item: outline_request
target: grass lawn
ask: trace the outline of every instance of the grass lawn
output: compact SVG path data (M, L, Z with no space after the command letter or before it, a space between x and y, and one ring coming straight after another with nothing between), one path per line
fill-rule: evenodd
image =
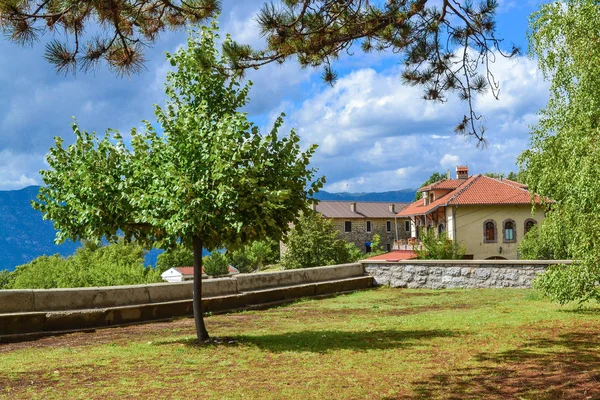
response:
M306 300L281 308L206 317L208 331L216 339L209 344L195 344L193 319L100 330L94 333L79 333L25 343L0 345L0 398L12 399L23 398L63 399L80 398L115 399L119 398L312 399L412 399L447 398L600 399L600 307L594 305L582 310L559 306L542 299L530 290L409 290L382 288L321 300Z

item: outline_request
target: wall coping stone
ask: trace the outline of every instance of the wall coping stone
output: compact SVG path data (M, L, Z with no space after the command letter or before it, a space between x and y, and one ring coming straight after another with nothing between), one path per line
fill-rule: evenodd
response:
M504 266L509 265L569 265L574 262L571 260L420 260L414 259L412 260L364 260L358 261L364 265L377 264L387 264L392 265L396 264L403 265L434 265L438 266L443 265L487 265L491 266L502 265Z

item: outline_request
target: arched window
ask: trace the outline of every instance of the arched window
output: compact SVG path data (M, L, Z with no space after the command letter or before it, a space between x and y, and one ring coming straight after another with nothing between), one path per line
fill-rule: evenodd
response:
M503 222L503 241L506 242L516 242L516 225L514 221L509 219Z
M484 243L494 243L497 241L496 230L496 224L494 220L486 220L483 225Z
M533 219L526 219L524 225L524 233L527 234L537 223L537 221Z
M438 235L440 235L445 232L445 225L442 223L441 222L438 226Z

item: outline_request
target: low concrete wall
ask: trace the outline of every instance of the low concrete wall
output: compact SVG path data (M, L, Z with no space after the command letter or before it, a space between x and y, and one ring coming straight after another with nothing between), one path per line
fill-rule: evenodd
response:
M0 290L0 342L19 338L24 334L34 334L52 331L77 330L168 318L193 314L192 299L193 282L182 282L129 286L39 290ZM205 311L216 312L250 307L267 303L285 302L301 297L322 295L363 289L373 287L373 277L364 274L363 266L358 263L333 266L253 274L241 274L226 278L208 279L203 281L203 303Z
M545 271L548 265L559 264L571 264L568 260L557 261L515 260L408 260L395 262L377 261L362 261L366 272L373 277L375 285L387 285L400 288L427 288L431 289L452 288L530 288L533 280L537 275Z

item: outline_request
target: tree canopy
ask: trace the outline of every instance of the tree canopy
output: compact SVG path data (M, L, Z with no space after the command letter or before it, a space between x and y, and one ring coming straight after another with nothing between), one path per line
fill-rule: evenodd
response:
M521 168L525 171L526 182L532 191L546 195L555 200L535 235L542 240L548 237L561 238L536 247L548 254L572 257L575 261L573 265L552 267L537 284L549 295L562 303L574 300L600 299L600 288L596 285L600 278L600 76L597 69L600 64L600 8L595 0L569 0L565 2L546 4L530 18L530 54L537 57L541 71L551 84L549 101L545 109L540 112L540 120L531 133L531 149L524 152L520 158Z
M311 194L323 186L324 178L313 179L316 171L308 166L316 146L309 146L305 152L301 150L298 136L293 130L284 137L278 137L278 129L283 121L280 115L271 131L263 136L239 109L245 105L250 84L241 87L237 80L228 78L217 70L228 61L213 47L217 36L215 25L190 34L186 47L166 56L176 70L168 74L166 87L167 103L165 107L155 106L155 113L163 133L159 133L150 123L146 122L144 131L130 130L131 142L126 144L119 131L108 130L102 137L82 130L74 123L75 143L66 147L58 136L55 147L50 149L47 159L50 168L41 172L44 183L34 207L42 211L45 218L52 220L57 231L57 241L105 238L113 242L119 234L143 246L170 249L182 246L194 251L194 310L199 340L208 338L201 312L201 249L234 248L248 242L268 238L279 239L301 212L309 210L306 200L307 191Z

